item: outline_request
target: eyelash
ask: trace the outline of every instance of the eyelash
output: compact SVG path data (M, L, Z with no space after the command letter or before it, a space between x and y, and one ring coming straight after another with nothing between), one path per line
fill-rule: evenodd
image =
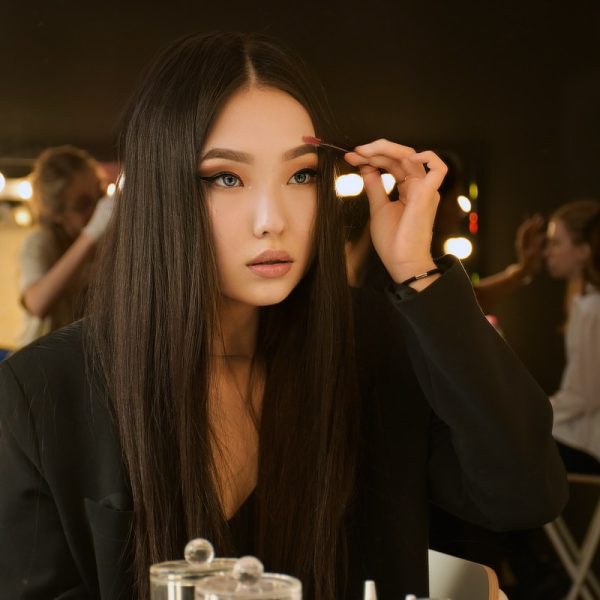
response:
M210 185L217 185L217 187L229 188L238 187L243 187L243 183L241 186L235 185L227 186L229 185L219 185L215 183L219 180L227 176L234 177L237 181L241 183L241 178L230 172L222 172L209 176L200 176L199 179ZM309 175L311 178L308 182L302 183L297 183L294 185L307 185L314 182L318 176L318 172L314 169L306 168L295 172L290 179L298 175L303 174Z

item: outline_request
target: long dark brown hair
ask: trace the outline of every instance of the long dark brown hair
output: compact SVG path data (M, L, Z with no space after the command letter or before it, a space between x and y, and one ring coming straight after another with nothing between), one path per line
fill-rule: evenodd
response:
M200 535L212 540L220 556L235 551L218 496L208 415L212 345L218 332L220 295L212 233L203 191L197 177L197 161L211 124L234 92L247 85L269 86L287 92L307 108L318 136L327 136L330 124L319 87L309 78L301 62L269 40L253 35L217 33L188 36L165 51L150 69L129 110L121 145L125 180L116 204L116 216L104 244L100 272L90 308L90 354L104 375L132 488L134 516L134 568L138 597L147 598L147 571L150 563L180 558L186 541ZM308 597L332 598L342 590L345 575L337 576L344 561L344 519L354 490L358 417L351 310L344 266L342 230L333 189L333 164L327 156L320 156L313 262L303 280L283 303L261 310L257 352L265 360L266 377L259 432L259 470L256 494L256 552L267 568L301 577Z

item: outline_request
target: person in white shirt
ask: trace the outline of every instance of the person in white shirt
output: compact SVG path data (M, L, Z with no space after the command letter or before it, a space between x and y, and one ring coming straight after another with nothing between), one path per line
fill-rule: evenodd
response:
M558 442L562 457L568 470L573 472L600 473L600 236L598 232L600 220L600 200L581 200L563 205L550 217L547 232L546 262L550 276L567 280L567 320L565 330L566 363L559 389L550 398L554 414L553 435Z
M105 176L99 164L84 150L69 145L46 149L36 161L32 177L33 199L40 225L24 240L19 257L21 301L24 312L24 325L18 343L23 346L37 338L74 321L82 315L83 294L87 286L94 250L108 223L113 209L113 199L106 195Z

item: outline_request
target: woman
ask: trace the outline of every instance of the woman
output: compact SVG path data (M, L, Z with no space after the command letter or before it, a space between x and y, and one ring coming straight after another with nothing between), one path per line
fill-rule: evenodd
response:
M34 167L32 184L34 205L39 216L40 226L25 239L19 257L21 277L21 303L25 310L24 328L20 338L20 345L25 345L37 338L72 322L82 316L83 295L88 284L90 267L95 247L109 220L112 208L112 199L105 197L105 184L100 165L85 151L71 146L62 146L45 150L38 158Z
M540 524L561 510L566 494L564 475L550 432L551 416L547 399L479 312L461 264L451 260L435 264L430 257L431 228L445 167L435 155L381 140L359 147L344 157L363 174L371 205L372 241L396 284L388 297L357 294L353 312L344 265L342 230L333 189L333 160L328 152L302 142L305 136L329 137L328 123L316 86L288 54L262 38L237 34L192 35L165 51L148 74L132 106L123 139L125 183L109 233L89 318L19 353L3 366L0 382L3 440L0 477L9 482L0 499L0 522L14 550L1 554L0 590L14 596L29 590L106 598L147 597L147 569L151 563L180 556L187 539L201 534L214 542L220 555L254 552L271 569L299 576L308 598L358 597L363 579L375 578L382 599L427 591L427 504L430 500L480 524L502 528ZM400 182L398 203L389 203L378 169L390 170ZM27 380L26 364L35 358L41 375Z
M597 230L600 211L600 202L593 200L582 200L563 205L553 213L548 223L546 257L548 271L552 277L567 280L567 310L568 316L565 333L566 364L559 389L551 398L554 415L554 436L559 442L559 449L568 471L600 474L600 373L598 369L600 362L600 262L598 258L599 244Z

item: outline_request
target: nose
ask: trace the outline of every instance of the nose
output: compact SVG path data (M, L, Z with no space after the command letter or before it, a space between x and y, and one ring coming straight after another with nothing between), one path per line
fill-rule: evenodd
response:
M281 193L274 189L263 189L258 193L254 203L253 224L253 233L258 239L269 235L279 235L284 231L286 223L285 213Z

